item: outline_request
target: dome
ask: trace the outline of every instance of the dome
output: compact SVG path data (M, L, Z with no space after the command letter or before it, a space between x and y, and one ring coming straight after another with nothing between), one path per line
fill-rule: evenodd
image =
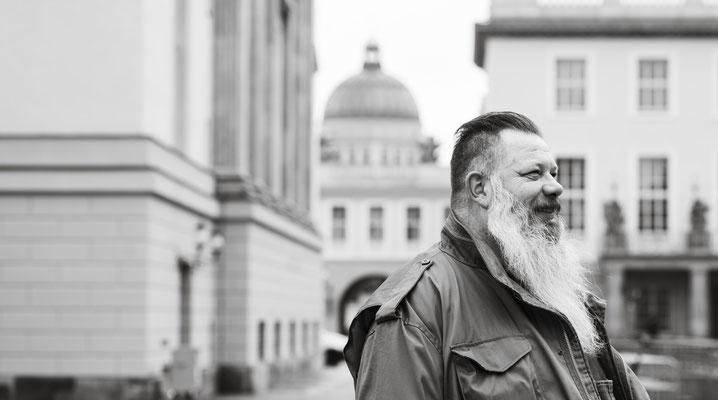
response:
M382 72L378 56L378 47L373 44L369 44L366 49L366 58L363 69L360 73L346 80L336 88L330 97L325 112L325 119L336 118L391 118L415 120L419 119L417 106L412 95L404 85L394 78L387 75Z

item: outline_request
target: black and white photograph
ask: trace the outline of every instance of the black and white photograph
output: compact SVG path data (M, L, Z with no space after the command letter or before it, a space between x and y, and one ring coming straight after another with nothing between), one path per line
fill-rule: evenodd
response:
M718 0L0 0L0 400L713 400L718 393Z

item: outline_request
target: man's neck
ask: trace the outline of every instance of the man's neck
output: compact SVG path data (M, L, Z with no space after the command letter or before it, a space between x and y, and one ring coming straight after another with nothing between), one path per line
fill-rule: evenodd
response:
M504 262L500 246L493 236L488 232L487 221L480 211L476 212L466 209L462 209L460 210L454 210L457 220L466 231L474 242L480 241L484 243L492 250L494 254L503 265Z

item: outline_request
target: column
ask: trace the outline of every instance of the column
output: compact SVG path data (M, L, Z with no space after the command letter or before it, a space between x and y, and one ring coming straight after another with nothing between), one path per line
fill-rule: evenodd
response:
M308 0L300 3L297 9L297 51L298 63L297 76L299 80L298 84L296 129L297 134L296 167L296 174L297 184L295 193L297 205L303 210L309 210L308 199L311 173L309 159L312 137L311 132L311 87L314 59L311 44L311 4Z
M271 191L277 198L281 197L283 180L282 175L282 156L283 142L282 138L284 126L284 76L287 62L285 58L286 48L286 32L282 9L283 3L272 1L269 7L269 21L271 25L270 56L270 76L269 91L271 95L269 122L269 131L267 135L267 154L265 158L268 180L268 185Z
M298 27L297 10L301 3L297 3L297 6L290 8L286 20L285 62L284 85L284 121L283 130L284 138L283 176L282 192L286 201L290 204L296 203L297 168L296 164L297 142L297 103L298 99L297 76L298 63L297 48L297 31Z
M214 87L214 121L213 166L220 170L246 175L250 174L250 122L252 118L250 106L252 97L248 88L251 81L252 7L251 0L216 0L215 5L215 33L214 72L215 76Z
M708 269L703 265L694 266L690 272L690 301L689 305L690 309L689 313L690 317L690 334L697 337L705 337L709 336L709 331L710 327L709 320L709 278Z
M257 117L252 115L251 104L254 100L251 91L247 89L253 81L252 72L252 21L254 17L251 0L239 0L239 5L236 9L236 18L240 21L235 32L238 49L236 53L237 78L231 88L232 92L238 100L237 111L232 117L235 121L236 149L236 159L235 164L239 175L250 175L250 154L252 154L250 135L255 134L252 130L252 120Z
M269 128L270 104L269 81L271 76L268 70L270 53L268 44L269 36L268 31L269 3L262 0L253 0L254 10L252 24L252 47L251 58L252 62L251 101L251 116L250 139L252 152L251 157L251 174L254 181L265 185L269 182L266 167L267 145L267 137L270 133Z
M623 292L624 278L624 269L623 265L614 265L609 263L605 266L608 273L606 280L606 286L607 294L606 327L610 337L616 337L625 336L630 329L626 329L627 320L624 312L625 304Z

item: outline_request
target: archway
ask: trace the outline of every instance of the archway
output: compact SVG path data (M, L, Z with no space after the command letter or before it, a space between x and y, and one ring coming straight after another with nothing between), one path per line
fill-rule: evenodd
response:
M380 286L387 277L384 275L369 275L358 279L352 284L345 291L341 298L339 305L339 316L338 320L339 330L342 334L347 334L351 320L359 309L373 292Z

